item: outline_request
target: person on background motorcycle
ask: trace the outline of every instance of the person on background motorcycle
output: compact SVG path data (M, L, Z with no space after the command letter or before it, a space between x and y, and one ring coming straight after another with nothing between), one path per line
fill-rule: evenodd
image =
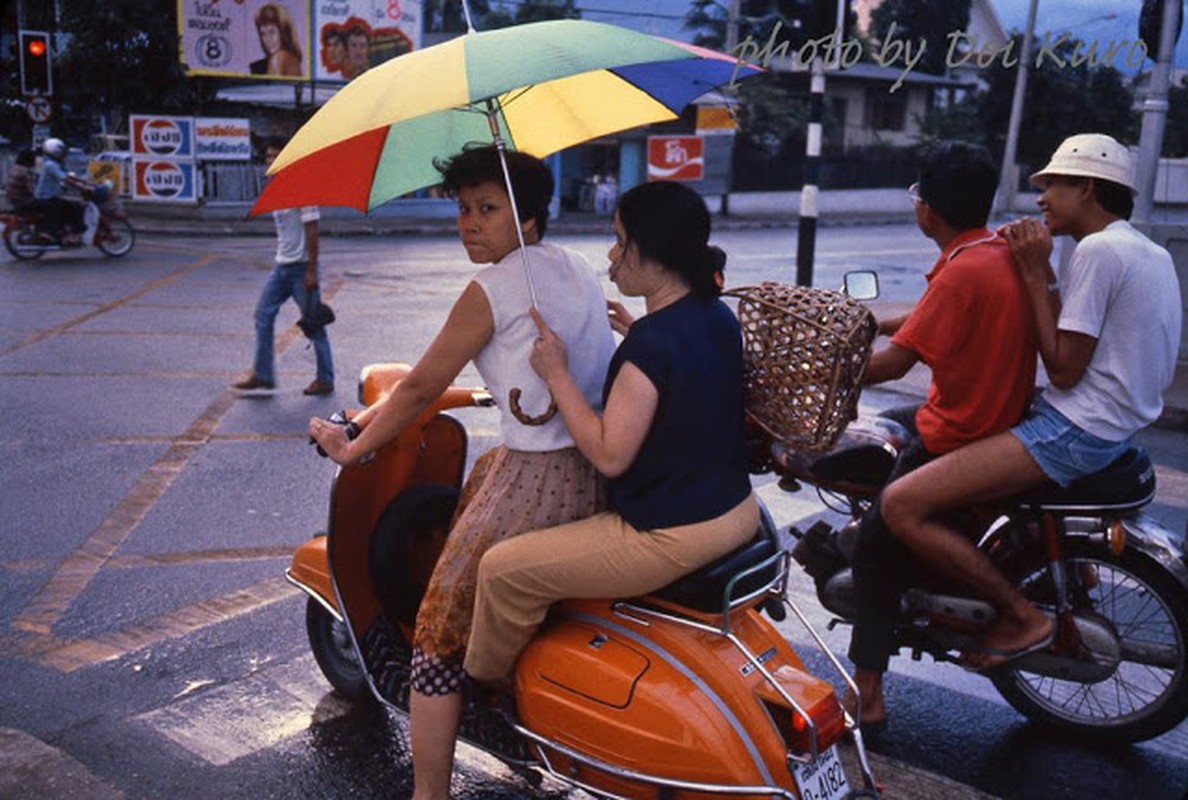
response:
M62 239L64 244L75 245L80 242L77 232L82 230L83 205L69 200L61 196L63 185L86 189L87 183L67 172L64 166L67 149L63 141L56 138L48 138L43 145L44 160L35 191L35 197L39 206L44 212L47 232Z
M1054 624L1009 582L972 543L939 519L948 510L1009 496L1050 480L1065 485L1078 478L1104 469L1127 450L1134 434L1157 419L1162 409L1162 392L1172 383L1183 321L1177 275L1170 255L1129 224L1135 190L1129 149L1103 134L1078 134L1063 141L1046 167L1030 177L1042 192L1038 201L1044 223L1032 218L1013 222L1001 229L1016 259L1039 335L1040 351L1050 382L1026 419L1008 431L952 452L891 484L883 493L883 515L895 536L932 565L961 580L997 607L996 620L966 659L973 668L990 669L1050 645ZM1065 275L1058 283L1049 261L1053 235L1069 235L1077 242Z
M14 163L9 170L6 182L6 199L14 212L21 214L37 211L38 207L34 192L35 178L34 168L36 159L35 151L27 149L21 151L17 156Z
M579 387L567 359L567 344L533 311L541 335L532 352L531 366L544 378L579 449L610 481L610 510L581 521L524 534L493 547L481 560L473 626L466 661L466 672L480 682L506 688L516 660L555 601L566 598L610 598L648 594L730 552L755 536L761 518L747 470L743 409L743 357L739 322L722 301L716 276L726 255L708 244L711 219L701 196L679 183L654 182L634 187L620 198L614 217L615 244L610 251L610 277L624 295L644 297L648 314L633 323L612 359L603 391L604 411L599 413Z
M927 278L927 288L908 315L880 322L879 332L893 336L889 345L873 353L862 381L868 386L900 378L919 361L931 368L931 381L924 404L886 412L913 435L898 455L891 481L948 452L1010 428L1023 417L1033 396L1037 361L1035 330L1023 285L1005 240L985 227L998 183L997 168L985 147L958 141L946 141L922 149L918 160L919 180L908 189L920 231L942 250ZM861 522L852 566L857 596L857 612L849 652L862 702L860 723L870 730L879 730L887 720L882 678L896 649L894 629L901 597L921 564L886 528L883 501L876 501Z
M490 146L468 149L439 166L446 191L458 200L458 233L472 263L487 264L464 289L441 330L411 372L386 396L351 420L362 430L350 441L343 427L314 418L308 431L337 463L349 464L391 440L445 390L471 359L500 407L502 446L479 459L462 494L469 500L460 507L417 614L413 645L410 714L416 800L448 799L455 741L462 707L463 656L471 625L475 582L480 557L490 547L506 537L587 517L605 508L605 484L576 446L560 415L543 413L551 404L547 385L529 368L528 359L537 336L512 207L497 150ZM589 263L575 252L543 242L554 184L551 171L545 163L520 152L506 153L515 198L523 212L522 228L540 312L570 349L575 391L589 403L597 403L614 344L602 289Z

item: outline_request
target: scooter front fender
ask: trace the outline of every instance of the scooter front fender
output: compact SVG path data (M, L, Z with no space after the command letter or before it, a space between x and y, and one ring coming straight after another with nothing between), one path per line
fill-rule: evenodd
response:
M326 545L327 540L325 535L317 535L297 548L290 564L285 573L286 579L319 603L340 622L344 621L336 599L330 574Z

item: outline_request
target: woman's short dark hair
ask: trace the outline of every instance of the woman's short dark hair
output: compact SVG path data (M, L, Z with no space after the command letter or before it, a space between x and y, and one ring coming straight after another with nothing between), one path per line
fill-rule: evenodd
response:
M537 236L544 238L549 214L549 204L553 195L554 181L552 172L544 162L527 154L508 150L505 155L517 206L522 221L535 219ZM479 185L491 181L505 187L505 180L498 151L494 145L470 146L445 161L435 160L434 166L442 174L442 186L449 196L456 197L460 189Z
M922 147L918 156L919 192L921 199L952 227L958 230L966 230L984 227L989 217L998 183L998 170L986 147L962 141L947 140Z
M703 199L697 192L679 183L660 181L641 184L621 195L617 207L618 217L626 235L628 246L635 244L641 257L652 259L685 278L698 296L716 297L722 292L714 275L725 267L726 253L708 243L711 225L709 212Z

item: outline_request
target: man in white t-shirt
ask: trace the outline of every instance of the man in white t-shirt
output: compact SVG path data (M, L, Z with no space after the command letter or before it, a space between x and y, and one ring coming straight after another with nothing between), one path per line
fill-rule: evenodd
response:
M281 209L273 213L277 236L275 264L261 293L254 313L255 325L255 353L251 375L233 384L233 388L244 392L275 389L274 325L280 307L291 297L303 316L320 303L318 267L319 245L317 224L320 216L317 207ZM307 334L316 355L316 377L304 390L305 395L328 395L334 392L334 372L330 344L325 325ZM282 143L276 139L266 143L264 161L266 166L270 166L282 149Z

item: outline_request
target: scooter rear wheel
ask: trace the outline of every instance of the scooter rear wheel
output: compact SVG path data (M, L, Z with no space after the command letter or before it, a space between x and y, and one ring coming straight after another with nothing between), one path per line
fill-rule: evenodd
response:
M38 242L38 237L35 227L29 224L11 226L5 231L4 238L5 246L14 257L20 260L35 260L41 258L45 250Z
M345 623L339 621L319 602L311 597L307 599L306 620L307 633L312 651L319 668L340 696L354 704L373 703L375 699L369 688L364 668L353 648Z
M1101 545L1070 541L1065 556L1077 610L1092 612L1112 626L1118 636L1123 659L1111 676L1097 683L1079 683L1005 668L989 675L999 693L1019 712L1041 724L1087 739L1103 742L1137 742L1153 738L1177 726L1188 714L1188 607L1181 587L1174 578L1148 557L1129 548L1116 557ZM1022 591L1041 607L1050 602L1050 585L1045 566L1037 564L1016 583Z

